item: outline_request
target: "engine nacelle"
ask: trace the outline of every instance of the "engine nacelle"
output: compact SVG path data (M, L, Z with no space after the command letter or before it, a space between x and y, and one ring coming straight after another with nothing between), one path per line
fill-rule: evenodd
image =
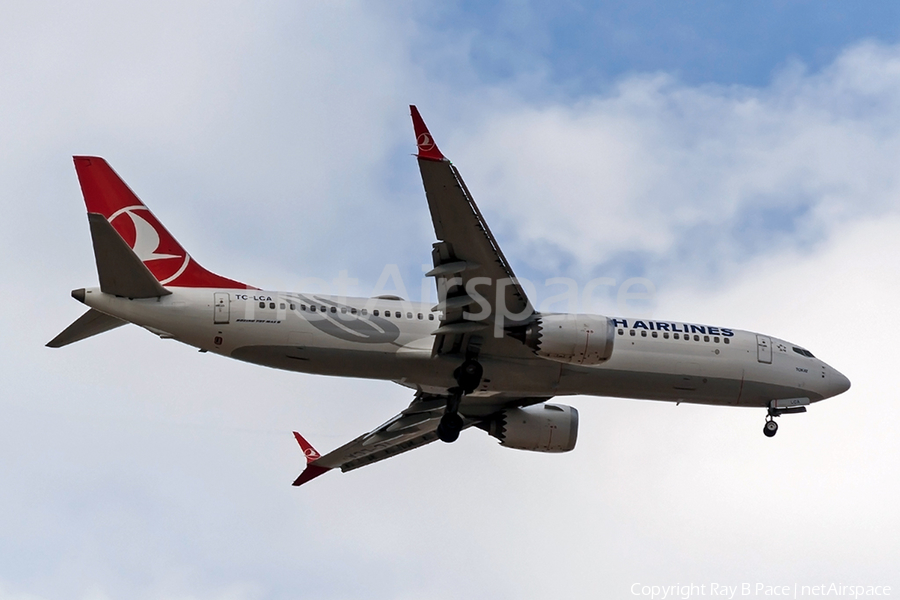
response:
M490 435L500 440L501 445L522 450L557 453L571 451L576 445L578 426L578 411L570 406L545 403L526 407L504 410L497 419L491 422L488 431Z
M537 321L530 326L526 334L525 342L537 355L554 361L580 365L595 365L603 363L611 357L615 338L615 329L611 320L604 316L577 314L542 314Z

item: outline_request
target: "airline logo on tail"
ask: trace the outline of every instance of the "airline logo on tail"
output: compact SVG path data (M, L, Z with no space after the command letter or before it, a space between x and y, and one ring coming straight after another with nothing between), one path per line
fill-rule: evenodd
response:
M140 259L163 285L176 279L187 267L190 257L171 237L145 205L135 205L120 209L111 215L108 220Z
M133 210L148 210L144 206L133 206L119 210L110 217L109 221L115 226L114 220L121 214L126 214L130 217L134 227L134 241L130 244L133 250L143 262L144 261L172 258L184 258L175 254L157 254L160 243L160 236L155 227L142 217L135 214Z
M245 284L211 273L198 264L173 237L156 217L101 157L75 156L74 160L88 213L102 215L128 245L161 285L241 289L256 289Z

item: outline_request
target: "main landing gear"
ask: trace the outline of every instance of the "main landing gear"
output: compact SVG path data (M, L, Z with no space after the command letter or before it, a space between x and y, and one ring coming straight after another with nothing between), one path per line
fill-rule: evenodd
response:
M453 372L457 386L449 390L450 394L447 401L447 406L436 431L440 440L446 443L451 443L457 440L464 424L463 418L459 415L458 410L463 396L472 392L477 388L481 381L483 370L482 366L475 360L467 360Z

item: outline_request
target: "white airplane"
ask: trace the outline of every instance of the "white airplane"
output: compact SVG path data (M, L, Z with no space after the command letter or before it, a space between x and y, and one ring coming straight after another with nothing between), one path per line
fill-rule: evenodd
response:
M264 290L210 273L193 259L101 157L75 156L74 162L86 204L100 287L74 290L71 295L90 309L47 345L58 348L131 322L159 336L250 363L306 373L391 380L416 391L411 405L382 425L322 456L298 432L294 434L308 461L294 485L300 485L333 468L350 471L438 440L454 442L464 428L479 427L508 447L541 452L566 452L575 448L579 414L573 407L545 402L555 396L588 395L766 408L765 436L773 437L779 428L773 417L806 411L808 405L849 390L850 380L802 347L764 334L704 324L580 314L539 313L533 308L456 168L439 151L415 106L411 106L420 170L437 240L432 250L434 268L426 275L437 280L439 304L411 303L396 297L354 298Z

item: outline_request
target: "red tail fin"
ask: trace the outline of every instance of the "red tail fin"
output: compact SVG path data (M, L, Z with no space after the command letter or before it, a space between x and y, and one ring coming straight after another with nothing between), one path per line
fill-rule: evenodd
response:
M212 273L201 266L193 259L113 170L104 159L96 157L75 156L74 162L88 212L103 215L162 285L174 287L198 287L254 289L247 285Z

